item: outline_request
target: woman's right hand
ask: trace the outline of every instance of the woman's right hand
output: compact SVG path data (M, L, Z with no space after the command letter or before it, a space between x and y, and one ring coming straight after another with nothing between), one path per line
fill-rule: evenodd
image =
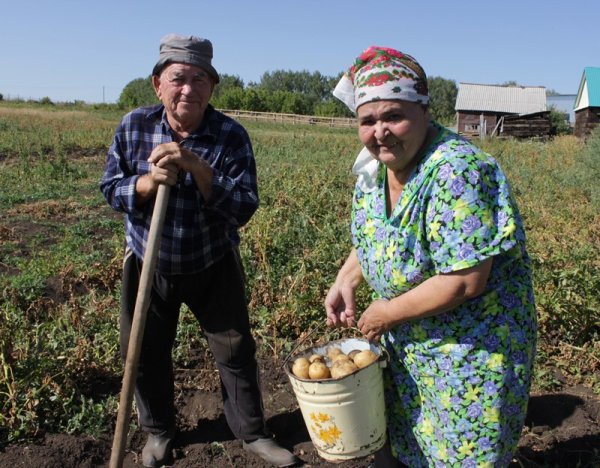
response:
M355 250L352 250L348 258L340 270L334 283L327 294L324 304L326 311L326 321L328 326L333 327L347 327L354 326L356 322L355 318L356 312L355 290L363 279L361 270Z
M328 327L341 327L345 326L349 327L354 325L355 321L356 307L355 303L354 290L351 288L341 286L336 282L330 289L325 300L325 306L327 317L326 321Z

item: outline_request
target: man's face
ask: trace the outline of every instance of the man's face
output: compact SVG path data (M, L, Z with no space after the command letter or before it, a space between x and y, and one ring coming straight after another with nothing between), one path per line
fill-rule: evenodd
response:
M164 105L171 125L177 131L181 129L188 131L193 131L200 125L214 88L214 83L212 79L203 69L189 64L174 63L165 66L160 75L152 77L154 88L158 97Z

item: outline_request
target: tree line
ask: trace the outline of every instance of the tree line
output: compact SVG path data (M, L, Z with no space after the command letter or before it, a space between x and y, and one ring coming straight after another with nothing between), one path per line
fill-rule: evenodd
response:
M215 107L221 109L284 113L332 117L348 117L353 116L347 107L333 96L332 91L342 75L326 76L319 72L277 70L270 72L265 72L257 83L253 82L246 84L238 75L220 75L220 82L216 87L210 103ZM430 111L434 119L444 123L453 122L455 117L454 107L458 90L455 81L437 77L428 78L430 98ZM131 108L158 103L151 81L151 76L134 79L126 85L120 95L118 103L120 107Z

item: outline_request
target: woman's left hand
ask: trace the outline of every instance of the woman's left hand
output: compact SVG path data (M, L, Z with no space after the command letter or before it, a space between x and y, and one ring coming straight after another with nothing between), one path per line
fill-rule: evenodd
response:
M383 334L392 328L394 324L390 316L390 304L388 300L380 299L373 301L370 305L362 314L357 325L362 334L371 342L378 342Z

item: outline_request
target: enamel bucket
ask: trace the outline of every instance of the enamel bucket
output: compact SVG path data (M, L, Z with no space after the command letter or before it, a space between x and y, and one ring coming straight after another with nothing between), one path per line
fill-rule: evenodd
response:
M369 343L366 339L349 338L330 342L325 345L308 348L286 359L285 369L289 378L311 439L319 455L326 460L336 462L370 455L383 446L386 440L386 423L382 369L386 364L380 348ZM353 350L372 349L379 357L376 361L354 373L338 379L309 380L297 377L290 371L294 360L300 357L308 357L315 353L327 356L327 351L332 347L338 347L346 354ZM330 365L329 357L325 362Z

